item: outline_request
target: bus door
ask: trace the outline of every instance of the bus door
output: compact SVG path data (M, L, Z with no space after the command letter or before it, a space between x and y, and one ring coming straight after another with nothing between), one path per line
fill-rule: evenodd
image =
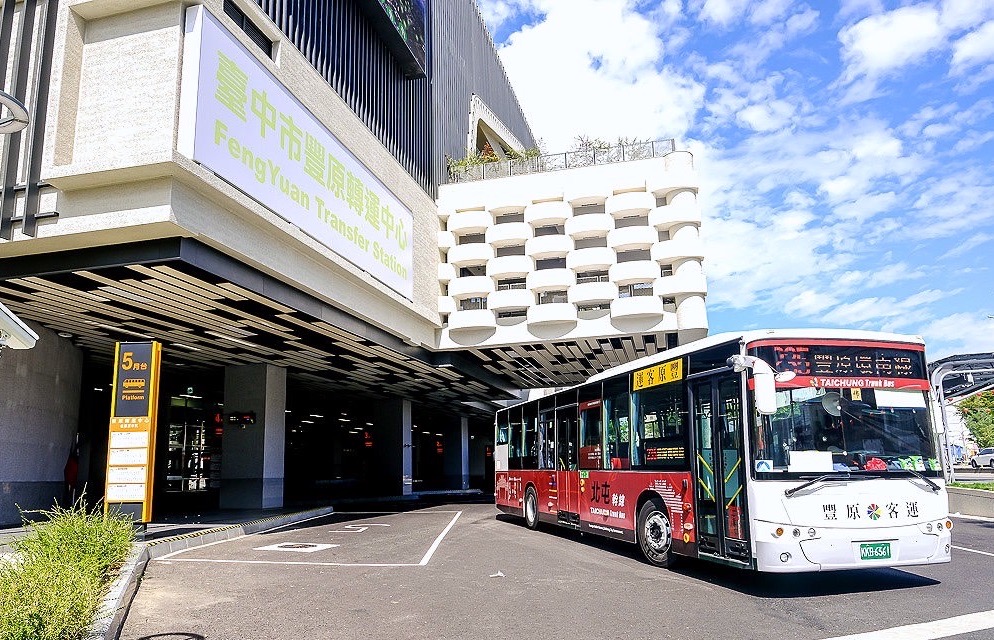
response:
M577 404L557 408L556 413L556 470L559 499L558 524L579 528L579 476L578 472L579 430Z
M750 560L745 507L745 471L742 430L742 394L740 377L721 375L691 382L694 413L696 502L699 553L746 562Z

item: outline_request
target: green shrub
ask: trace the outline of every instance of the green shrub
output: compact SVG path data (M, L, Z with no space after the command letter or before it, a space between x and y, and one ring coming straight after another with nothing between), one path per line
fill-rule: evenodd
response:
M129 517L115 514L105 517L98 509L88 513L81 500L69 508L55 506L52 510L38 512L45 519L32 523L24 522L30 530L29 535L9 543L16 553L6 561L0 562L0 640L72 640L83 637L93 622L101 600L114 571L126 560L134 540L134 527Z

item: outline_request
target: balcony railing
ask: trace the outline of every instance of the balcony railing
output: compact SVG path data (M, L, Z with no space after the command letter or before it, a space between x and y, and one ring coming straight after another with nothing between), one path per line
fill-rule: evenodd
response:
M543 172L662 157L676 150L674 139L663 139L654 141L635 143L602 148L593 148L554 154L547 154L525 159L516 159L479 164L455 168L449 167L449 183L458 183Z

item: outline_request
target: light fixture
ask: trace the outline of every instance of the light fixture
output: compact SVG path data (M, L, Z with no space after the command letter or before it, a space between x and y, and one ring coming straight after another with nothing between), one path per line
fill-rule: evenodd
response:
M309 414L309 417L316 418L324 418L324 416L319 414Z
M61 331L57 333L57 336L69 339L73 337L73 334L69 332L65 331Z

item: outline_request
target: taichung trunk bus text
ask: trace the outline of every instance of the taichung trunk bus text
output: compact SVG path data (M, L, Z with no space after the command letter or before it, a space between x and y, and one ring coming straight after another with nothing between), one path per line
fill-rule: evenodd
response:
M950 562L951 537L947 495L930 414L930 390L921 338L859 330L755 330L714 336L597 374L584 384L498 411L496 418L496 505L502 512L523 517L531 529L544 522L636 543L650 563L667 567L679 555L768 572L803 572Z

